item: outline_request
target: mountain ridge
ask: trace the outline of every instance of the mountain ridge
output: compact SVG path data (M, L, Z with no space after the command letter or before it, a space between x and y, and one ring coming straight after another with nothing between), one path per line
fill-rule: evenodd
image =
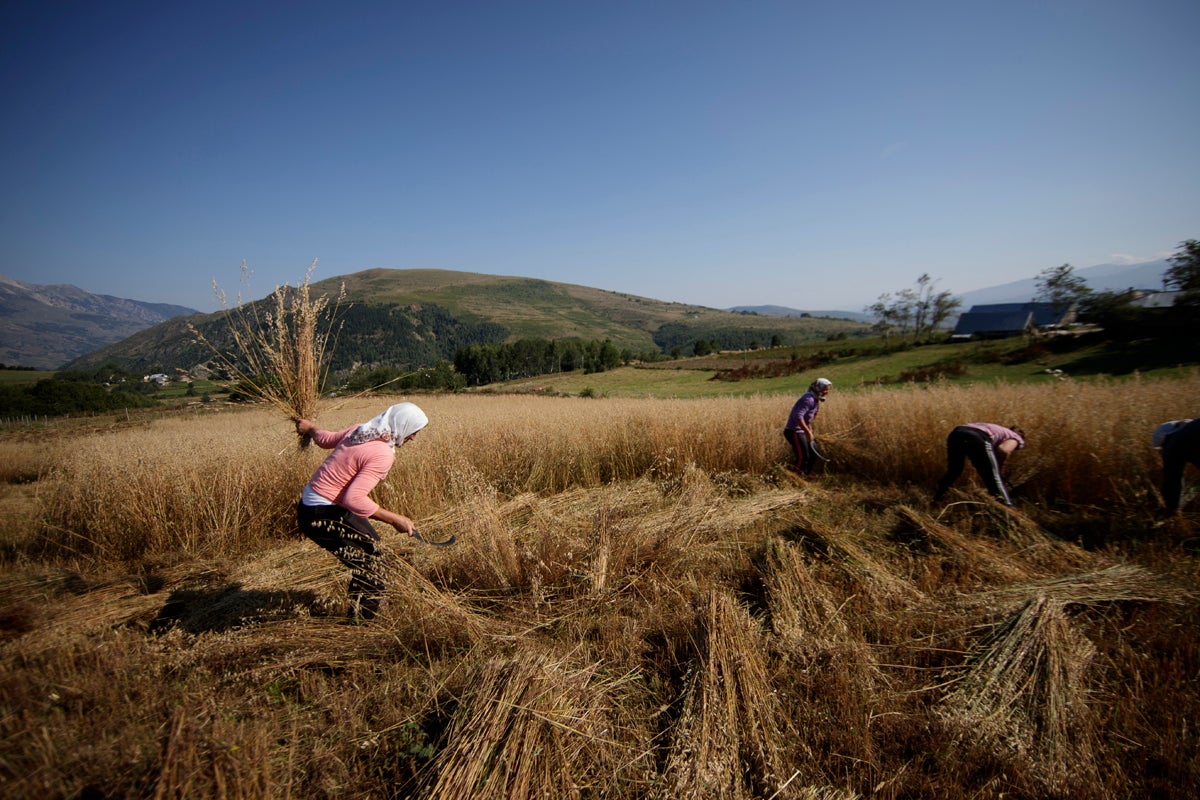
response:
M1122 291L1128 289L1154 290L1161 288L1162 276L1171 265L1164 259L1130 264L1103 264L1073 270L1075 275L1084 279L1093 291ZM1037 293L1037 276L988 287L953 294L963 302L960 311L965 311L974 305L1028 302L1034 300ZM844 310L805 310L775 305L737 306L726 310L756 313L771 316L829 316L869 322L875 318L869 313Z
M0 274L0 362L7 365L54 369L97 348L116 343L137 332L175 317L199 313L194 309L162 303L154 303L91 293L69 284L45 285L26 283Z

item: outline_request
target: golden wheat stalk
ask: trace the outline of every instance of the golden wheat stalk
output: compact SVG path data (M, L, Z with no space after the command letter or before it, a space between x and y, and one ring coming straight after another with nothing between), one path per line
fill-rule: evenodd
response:
M682 711L675 728L666 768L670 796L682 798L722 797L737 798L763 796L764 790L778 788L784 780L778 695L772 690L760 630L745 609L734 599L725 593L710 592L701 619L705 636L686 682Z
M628 749L614 738L615 715L623 694L624 678L605 677L597 664L575 666L565 658L529 649L511 658L491 660L480 668L460 702L431 773L432 786L427 796L464 798L529 797L571 798L606 795L605 787L620 785L620 765L628 763Z
M226 312L234 353L223 351L190 323L188 328L197 341L212 349L218 364L252 396L279 409L289 418L315 419L321 393L328 376L332 350L340 324L335 325L345 299L344 283L332 307L328 296L312 297L310 281L317 262L314 258L296 289L285 283L275 288L264 312L262 304L243 303L240 292L235 308L229 308L224 294L214 282L214 290ZM247 287L250 273L244 260L241 267L243 285ZM307 447L310 439L303 436L300 447Z
M1019 611L996 624L988 637L978 646L966 674L960 678L958 688L944 699L944 712L965 722L972 734L1025 752L1056 775L1070 774L1073 764L1089 764L1095 732L1088 704L1089 690L1087 671L1098 650L1064 614L1065 602L1043 593L1029 599Z

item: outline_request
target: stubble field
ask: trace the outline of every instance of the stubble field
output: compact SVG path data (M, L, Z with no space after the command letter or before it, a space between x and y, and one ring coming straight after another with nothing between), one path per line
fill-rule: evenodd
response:
M1200 378L865 390L831 395L816 424L831 463L810 482L790 476L781 431L791 396L676 400L482 396L415 396L432 424L404 449L376 500L413 518L426 535L459 537L445 550L422 546L380 529L393 552L389 609L369 625L345 620L347 573L331 556L295 534L293 503L324 451L298 451L290 424L269 410L213 411L114 430L8 432L0 441L0 788L7 797L597 797L614 798L1191 797L1200 779L1200 608L1194 507L1181 519L1157 523L1159 464L1148 435L1158 421L1194 415ZM946 505L930 505L949 429L969 420L1020 424L1030 443L1009 462L1015 511L990 502L967 471ZM333 430L365 420L398 397L327 406L317 421Z

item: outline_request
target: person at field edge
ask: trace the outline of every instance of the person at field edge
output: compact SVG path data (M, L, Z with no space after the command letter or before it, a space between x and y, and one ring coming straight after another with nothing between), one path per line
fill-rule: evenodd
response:
M1152 446L1161 451L1163 466L1162 493L1167 512L1171 514L1179 514L1184 482L1184 469L1188 462L1200 468L1200 419L1182 419L1163 423L1156 427L1152 435Z
M386 603L381 559L381 538L369 520L379 520L410 536L414 534L414 524L408 517L380 507L368 494L388 473L394 462L396 448L412 440L429 423L426 416L414 403L402 402L392 406L367 422L336 432L323 430L304 418L294 418L297 435L310 437L319 447L332 451L323 461L304 488L297 509L299 528L310 539L336 556L351 572L349 591L352 616L365 620L373 619Z
M947 436L947 470L939 482L934 497L934 503L940 502L946 492L963 471L966 459L969 458L983 481L989 493L1008 506L1013 505L1001 476L1001 470L1007 458L1014 452L1025 447L1024 433L1017 427L1006 427L990 423L980 423L976 422L958 426Z
M784 431L784 436L793 450L796 460L793 469L800 474L811 475L816 465L818 458L814 445L816 437L812 425L819 412L820 404L825 401L832 385L830 380L822 377L813 381L806 392L795 402L788 417Z

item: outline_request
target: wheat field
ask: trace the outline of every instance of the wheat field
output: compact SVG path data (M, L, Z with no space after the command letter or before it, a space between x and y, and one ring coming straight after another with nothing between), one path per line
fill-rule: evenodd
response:
M465 395L412 396L432 420L373 494L383 506L411 516L424 534L458 541L441 550L380 530L391 551L388 611L366 625L345 618L347 573L332 557L296 534L293 504L324 451L296 449L293 427L269 408L208 410L135 427L5 435L1 440L0 787L6 797L830 798L1191 796L1200 779L1200 574L1193 502L1181 519L1158 520L1160 466L1148 438L1158 421L1194 415L1200 376L1174 380L893 388L831 394L815 425L829 463L808 482L791 476L781 430L793 397L651 400ZM971 420L1020 425L1029 440L1006 470L1016 509L993 504L968 469L943 506L930 505L950 428ZM399 397L325 401L317 421L331 430L362 422Z

